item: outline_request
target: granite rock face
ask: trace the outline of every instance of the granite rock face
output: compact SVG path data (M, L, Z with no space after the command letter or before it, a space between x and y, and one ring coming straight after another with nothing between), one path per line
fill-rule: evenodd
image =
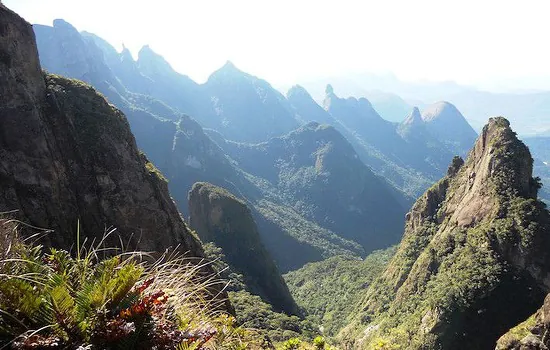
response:
M447 175L420 197L407 215L405 233L396 253L383 274L367 291L358 325L348 327L343 333L364 330L361 334L356 333L354 346L364 346L382 339L390 344L410 349L483 349L493 347L497 339L508 329L536 311L550 289L550 216L543 203L536 199L539 183L532 176L533 162L528 149L516 136L506 119L499 117L489 119L464 164L458 157L453 160Z
M67 248L73 244L78 222L80 220L81 234L89 238L102 237L106 229L114 226L125 241L131 239L139 249L160 251L177 246L195 256L202 256L201 244L188 230L169 194L166 183L148 160L139 152L125 116L92 88L80 82L45 73L41 70L32 27L15 13L0 4L0 188L0 211L17 211L13 214L21 220L34 226L54 230L45 237L47 243Z

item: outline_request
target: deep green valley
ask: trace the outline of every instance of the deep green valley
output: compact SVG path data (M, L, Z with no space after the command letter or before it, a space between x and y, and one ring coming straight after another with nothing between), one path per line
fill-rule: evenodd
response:
M0 349L275 349L457 350L461 349L538 350L549 349L550 248L550 136L544 133L525 135L514 132L540 120L534 106L526 120L486 115L483 127L474 129L461 111L461 103L469 110L484 94L469 99L460 94L448 94L460 103L416 99L370 93L374 98L348 96L330 84L324 87L322 102L301 85L294 85L283 94L267 81L241 70L229 60L201 84L175 70L167 59L145 44L135 58L126 46L120 51L97 34L78 30L65 20L56 19L52 25L32 24L0 2ZM493 111L496 99L487 97L487 110ZM530 100L527 93L509 102Z

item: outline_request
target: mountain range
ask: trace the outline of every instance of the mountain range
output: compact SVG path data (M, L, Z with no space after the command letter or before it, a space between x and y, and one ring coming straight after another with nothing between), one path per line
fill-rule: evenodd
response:
M528 91L524 90L516 91L487 91L471 86L461 85L451 81L434 82L426 81L415 82L402 80L391 74L358 73L351 75L333 76L321 79L298 82L308 89L317 101L322 101L326 84L330 83L345 96L365 96L371 101L377 111L386 119L396 122L401 122L405 116L403 112L416 105L422 109L428 105L441 100L446 100L458 107L475 130L480 130L485 123L488 116L494 116L503 115L507 116L517 132L522 136L530 136L546 133L550 130L549 113L550 92L544 91Z
M245 73L229 61L201 85L174 70L164 58L145 45L135 60L126 48L119 52L97 35L79 31L63 20L55 20L53 26L31 25L0 3L0 231L0 346L61 348L133 344L139 348L188 347L242 349L243 345L265 349L331 349L329 342L342 349L545 349L549 343L546 337L550 263L550 215L544 201L550 197L542 184L550 181L548 139L545 134L520 140L505 117L491 117L478 135L455 106L447 101L411 104L396 96L386 99L384 113L402 113L402 119L384 119L369 98L340 97L332 84L325 85L320 105L303 86L295 85L283 95L263 79ZM450 97L463 93L463 88L448 83L444 90Z
M263 80L242 72L229 62L212 74L205 84L196 84L186 76L175 72L165 60L146 46L141 50L135 62L126 49L119 53L105 41L91 33L80 33L66 21L56 20L53 27L37 25L35 31L42 64L46 70L86 81L94 86L126 114L138 145L167 178L170 190L183 214L188 216L187 193L196 181L207 181L226 188L247 200L266 246L283 272L337 253L363 256L374 249L384 248L397 241L406 206L435 179L445 172L446 165L454 153L464 152L459 144L447 143L434 147L438 130L431 128L432 122L425 122L433 137L428 141L421 138L405 139L398 131L398 126L381 118L366 100L340 99L332 91L328 92L324 108L315 103L307 92L298 86L291 89L285 97ZM459 135L464 144L474 141L475 133L470 127L469 135ZM458 112L458 118L449 121L468 126Z

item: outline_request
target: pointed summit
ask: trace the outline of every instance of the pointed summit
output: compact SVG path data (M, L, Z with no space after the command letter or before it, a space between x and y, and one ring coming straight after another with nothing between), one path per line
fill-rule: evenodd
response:
M237 77L245 78L250 79L258 79L248 74L236 67L234 63L228 60L221 67L212 73L208 79L209 81L214 80L218 80L233 79Z
M224 65L223 65L221 69L226 70L238 70L234 63L229 60L227 60Z
M138 62L146 63L149 62L149 63L153 62L169 66L169 63L165 60L163 56L157 53L148 45L144 45L140 50L138 53Z
M144 45L140 50L138 54L138 58L137 62L139 67L143 74L147 76L152 77L159 75L165 77L172 77L178 74L166 60L163 56L153 51L149 45Z
M134 60L133 57L129 49L123 44L122 43L123 49L120 54L121 61L126 62L132 62L133 64Z
M424 123L420 112L418 108L418 107L415 106L411 112L405 119L402 124L411 125L417 125L422 124Z
M337 95L334 92L333 86L331 84L327 84L326 88L325 89L325 97L323 100L323 107L329 114L333 103L338 101L339 99Z
M472 146L477 136L477 134L457 108L451 103L444 101L440 101L426 108L422 114L422 118L425 122L428 130L432 135L442 141L453 153L457 153L464 156Z
M406 217L405 233L396 253L379 279L369 287L364 304L364 314L358 317L358 322L374 330L365 337L365 333L358 334L365 349L382 337L394 346L406 349L490 349L504 332L536 311L550 287L550 216L543 203L536 200L538 181L532 177L532 159L528 149L516 136L505 117L490 118L465 161L458 157L454 158L447 175L424 193L416 202ZM413 332L406 337L397 336L400 325L405 325Z
M410 141L414 139L418 142L425 142L433 138L427 131L425 123L422 118L418 107L413 107L412 111L409 114L398 126L397 130L400 135L405 139Z
M57 29L61 29L69 31L78 33L77 29L74 26L62 19L55 19L53 22L53 27Z
M282 94L271 86L268 82L238 69L231 61L227 61L223 66L211 74L207 81L203 86L204 92L214 100L213 109L215 116L212 120L211 126L219 131L229 140L249 142L261 142L293 130L299 125L288 102Z
M458 109L454 105L449 102L445 101L440 101L427 107L423 112L422 117L425 121L430 122L439 119L454 120L465 119Z
M288 100L290 100L296 97L302 97L311 98L311 96L307 90L303 87L300 85L293 85L288 91L286 95Z
M161 55L158 54L154 51L153 51L149 45L145 45L139 50L138 55L138 62L145 63L153 61L157 61L162 62L166 64L168 64Z

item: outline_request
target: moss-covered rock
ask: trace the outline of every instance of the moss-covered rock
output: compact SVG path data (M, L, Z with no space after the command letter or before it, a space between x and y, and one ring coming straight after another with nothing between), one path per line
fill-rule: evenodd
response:
M341 333L341 339L356 339L348 344L369 349L380 343L408 349L483 349L493 347L498 337L511 327L532 314L541 303L549 288L550 254L550 218L544 204L536 200L538 184L532 177L532 160L528 149L515 135L505 118L490 118L463 166L455 159L447 176L427 191L417 202L407 216L405 233L396 254L382 275L367 291L362 310L354 322Z
M298 314L298 309L277 267L261 241L256 224L246 203L224 189L208 183L195 183L189 194L190 224L204 242L212 242L223 250L225 260L232 270L242 275L246 289L259 296L272 305L276 311L283 311L289 314Z

